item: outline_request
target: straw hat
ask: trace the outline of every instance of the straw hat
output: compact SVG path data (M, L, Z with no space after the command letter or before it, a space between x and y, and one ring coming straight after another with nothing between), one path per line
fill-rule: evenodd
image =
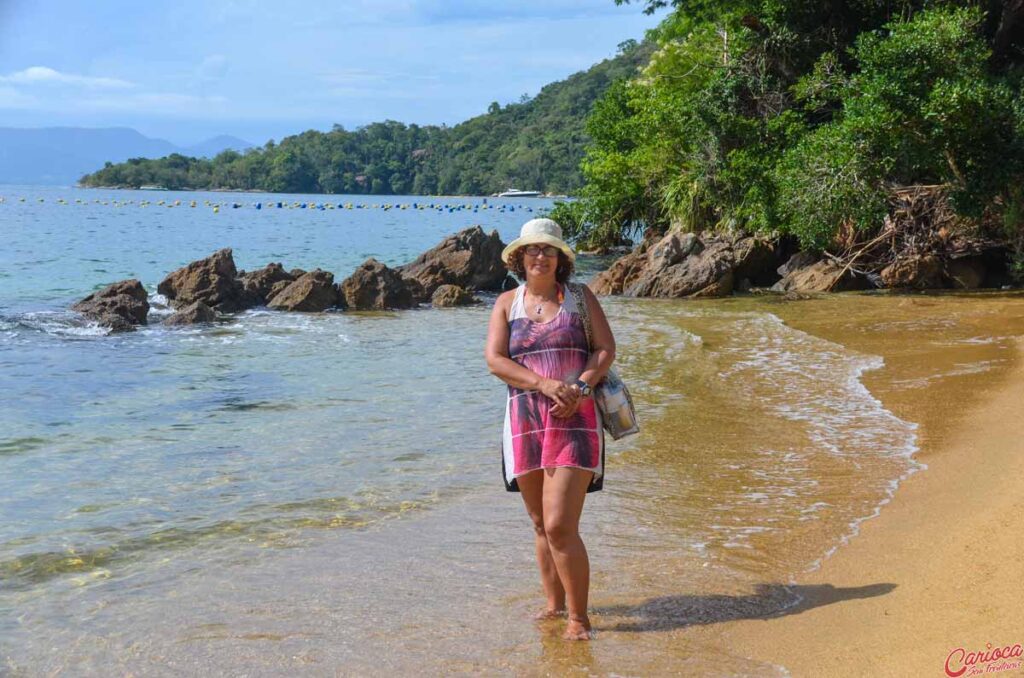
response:
M537 244L554 245L564 252L570 261L575 261L575 254L568 244L563 240L561 227L553 220L546 218L537 218L526 222L521 228L520 236L507 245L502 252L501 257L504 263L509 264L509 259L512 253L520 247L531 244Z

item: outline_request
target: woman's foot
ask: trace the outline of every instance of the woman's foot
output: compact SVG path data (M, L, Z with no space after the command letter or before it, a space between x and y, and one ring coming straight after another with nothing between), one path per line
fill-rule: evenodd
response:
M540 621L559 618L563 617L567 614L567 610L564 608L558 609L546 608L538 612L534 617L535 620Z
M563 639L568 640L591 640L592 636L592 631L589 619L586 615L580 616L574 615L570 615L566 630L563 635Z

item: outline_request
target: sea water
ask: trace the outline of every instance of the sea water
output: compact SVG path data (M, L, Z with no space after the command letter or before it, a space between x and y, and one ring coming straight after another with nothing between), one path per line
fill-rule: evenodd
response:
M900 298L857 295L787 304L769 296L700 301L602 298L618 344L617 367L634 392L643 433L608 445L606 491L588 496L581 530L590 550L592 618L604 642L573 650L527 618L541 604L531 529L519 494L505 492L500 475L500 430L506 387L488 372L482 355L493 293L473 307L382 312L289 313L256 308L205 326L162 328L158 309L137 332L111 335L66 307L109 282L137 276L159 305L156 285L171 270L230 246L238 267L251 270L276 260L291 268L331 270L338 282L371 255L390 266L406 263L450 234L476 224L508 241L550 201L451 198L145 192L3 187L0 209L0 673L200 675L362 674L385 671L652 673L685 669L708 675L785 674L785 668L759 665L691 630L735 619L780 614L799 601L789 582L839 548L898 491L899 480L925 469L912 402L924 388L997 374L1021 328L984 322L1020 311L1020 298L939 298L913 305ZM587 280L609 260L580 256L577 279Z

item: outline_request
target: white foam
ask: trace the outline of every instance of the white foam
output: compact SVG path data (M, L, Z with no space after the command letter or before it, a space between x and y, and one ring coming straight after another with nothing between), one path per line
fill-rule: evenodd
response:
M763 405L783 418L802 423L813 445L811 449L842 460L859 470L872 460L895 460L905 465L902 474L886 483L883 498L865 515L853 519L835 544L805 570L813 571L841 546L857 535L861 522L879 514L882 506L890 501L900 483L911 474L928 467L914 458L917 449L917 424L900 419L871 394L861 380L865 372L882 368L885 361L879 356L861 354L834 343L789 327L779 318L771 314L750 314L739 319L730 334L741 339L742 343L722 350L739 358L732 366L719 373L725 380L743 373L744 382L760 385L756 395ZM818 484L818 480L801 475L809 468L794 466L801 461L799 452L790 451L782 456L787 475L774 478L775 472L754 472L755 477L761 476L785 488L778 495L796 499ZM801 509L801 520L810 520L829 504L819 501Z

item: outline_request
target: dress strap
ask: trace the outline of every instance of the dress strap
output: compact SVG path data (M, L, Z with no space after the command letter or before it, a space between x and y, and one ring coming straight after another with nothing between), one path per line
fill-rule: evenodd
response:
M524 302L525 281L517 287L510 310L509 309L508 321L510 323L517 318L526 317Z

